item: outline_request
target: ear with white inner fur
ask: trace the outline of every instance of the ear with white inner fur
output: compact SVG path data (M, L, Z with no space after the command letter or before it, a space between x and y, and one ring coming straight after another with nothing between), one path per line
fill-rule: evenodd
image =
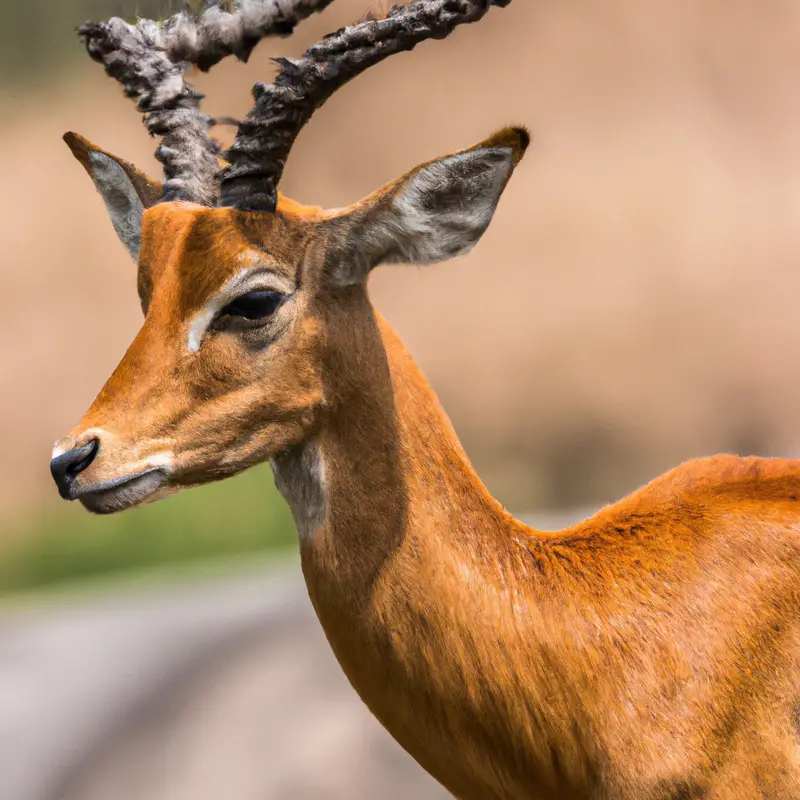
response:
M425 264L437 262L467 253L478 242L490 223L502 193L514 169L524 154L530 140L529 134L523 128L509 128L501 131L474 147L421 165L405 176L332 218L329 223L335 227L344 226L344 241L327 266L335 283L346 285L364 280L372 268L378 264L399 262Z
M96 146L78 134L70 132L63 136L73 154L93 180L95 187L105 203L109 216L118 236L133 258L137 261L141 240L141 229L144 210L158 202L162 196L162 186L128 162Z

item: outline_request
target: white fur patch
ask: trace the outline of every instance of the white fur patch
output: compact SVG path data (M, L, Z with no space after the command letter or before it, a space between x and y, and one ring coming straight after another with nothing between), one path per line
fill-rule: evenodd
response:
M301 540L310 540L324 525L326 514L326 481L324 460L317 443L309 442L302 445L294 452L271 459L270 463L274 473L276 486L290 507Z
M171 472L174 464L174 454L170 451L162 451L150 455L145 461L148 468L157 468L167 472Z
M173 471L174 459L174 454L170 451L160 451L151 454L125 465L125 474L134 475L152 470L159 470L164 473L168 474ZM103 440L100 438L100 446L102 451Z
M68 451L66 447L60 446L57 444L52 448L51 460L56 458L61 455Z
M189 326L187 344L188 352L198 352L203 338L209 326L215 317L219 312L229 301L230 293L224 290L210 299L204 309L197 315L192 320Z
M52 450L51 458L53 459L78 446L72 437L67 437L56 442ZM86 442L90 439L95 438L102 442L103 438L110 439L115 438L100 428L91 428L81 432L80 437L81 441Z
M135 260L137 261L141 242L141 231L144 206L127 174L116 161L102 153L91 151L89 155L93 180L106 206L112 223L120 239Z

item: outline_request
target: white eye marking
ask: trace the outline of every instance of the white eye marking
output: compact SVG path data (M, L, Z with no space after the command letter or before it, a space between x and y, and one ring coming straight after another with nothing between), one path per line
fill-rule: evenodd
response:
M250 267L239 272L211 297L204 309L195 316L189 324L187 345L189 352L197 352L210 325L221 309L239 295L254 290L274 290L286 294L291 294L293 288L289 281L273 272L269 272L269 277L265 280L265 269ZM238 255L236 260L248 259L257 255L261 259L264 254L249 248Z
M223 292L211 299L203 311L194 318L190 324L188 336L188 348L190 352L198 352L202 339L210 324L216 315L226 303L228 295Z

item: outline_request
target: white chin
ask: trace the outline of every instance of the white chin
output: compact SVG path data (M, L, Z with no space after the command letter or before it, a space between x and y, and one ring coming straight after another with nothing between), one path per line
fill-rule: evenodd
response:
M160 492L166 481L166 474L158 469L133 478L121 484L104 489L88 492L79 496L79 500L87 510L99 514L108 514L127 509L148 501L155 500L169 493L165 491Z

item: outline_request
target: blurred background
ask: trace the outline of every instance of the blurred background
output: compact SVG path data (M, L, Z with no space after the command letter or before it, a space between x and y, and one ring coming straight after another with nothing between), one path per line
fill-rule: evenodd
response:
M281 188L297 200L331 207L350 203L423 160L472 144L508 122L528 124L535 138L483 240L469 257L429 269L383 268L372 277L373 300L400 332L434 385L485 482L506 506L552 527L628 492L686 458L721 451L785 456L800 453L798 346L800 342L800 6L788 0L518 0L448 39L391 59L342 89L299 136ZM0 0L0 237L0 443L0 798L254 798L443 796L372 722L338 672L309 609L298 577L292 521L265 468L120 516L99 519L57 501L47 468L52 443L78 421L141 324L133 269L90 182L60 139L72 129L157 175L154 146L131 103L85 54L72 29L87 18L167 14L170 3L103 0ZM248 111L251 84L275 74L270 56L298 54L321 35L363 16L370 0L335 0L328 10L301 25L292 39L262 42L247 66L230 61L194 79L213 115L240 116ZM217 130L230 143L233 129Z

